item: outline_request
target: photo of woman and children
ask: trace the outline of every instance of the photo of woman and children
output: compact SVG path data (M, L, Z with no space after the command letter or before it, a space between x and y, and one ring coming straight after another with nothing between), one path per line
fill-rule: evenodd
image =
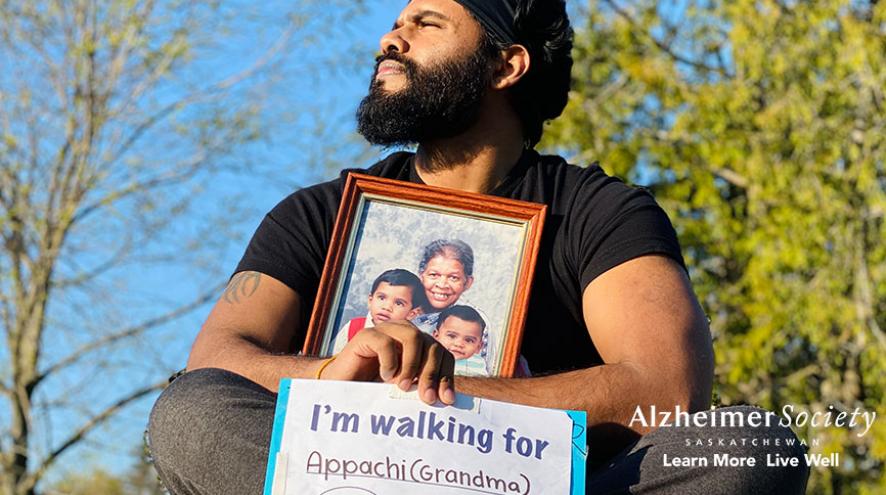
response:
M354 249L345 280L339 307L327 330L324 355L338 353L359 331L390 320L407 320L439 341L456 359L456 374L467 376L497 376L510 304L512 299L521 249L522 229L508 224L382 203L370 203L358 232ZM397 217L399 226L389 221Z
M456 373L471 376L489 376L490 372L486 358L489 340L486 322L477 309L464 304L456 304L461 296L473 283L473 252L470 246L458 239L449 240L438 239L425 246L422 260L419 265L419 276L403 268L388 269L382 273L373 281L367 301L368 311L366 316L353 318L341 326L334 338L333 352L338 353L353 336L361 330L389 320L409 320L420 329L433 335L456 358Z

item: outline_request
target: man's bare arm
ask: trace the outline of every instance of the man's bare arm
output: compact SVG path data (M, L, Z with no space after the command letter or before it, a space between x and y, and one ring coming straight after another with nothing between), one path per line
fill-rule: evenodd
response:
M241 375L273 391L277 390L280 379L285 377L306 378L315 376L322 361L315 358L305 358L293 356L291 346L295 337L300 319L301 300L297 293L278 280L260 273L247 271L237 273L231 280L209 315L194 343L188 362L188 370L211 367L225 369Z
M458 392L528 405L587 411L590 443L606 440L607 447L615 449L647 431L638 425L628 426L637 405L643 406L645 415L650 405L671 410L677 405L691 412L709 407L713 375L713 351L706 320L683 270L673 260L658 256L644 256L615 267L593 281L583 293L583 309L588 330L605 364L587 369L528 379L456 378Z
M188 362L188 370L212 367L225 369L245 377L275 392L282 378L314 378L323 363L321 359L293 356L292 350L300 319L301 300L296 292L272 277L255 272L240 272L233 277L198 334ZM398 384L405 390L416 380L423 400L432 404L438 397L447 403L454 403L453 376L454 361L451 355L429 335L425 335L408 322L387 322L358 333L323 372L323 379L367 381L378 380Z

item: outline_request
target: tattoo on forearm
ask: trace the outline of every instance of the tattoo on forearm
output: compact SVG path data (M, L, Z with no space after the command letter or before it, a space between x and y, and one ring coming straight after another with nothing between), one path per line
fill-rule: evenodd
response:
M241 302L241 298L247 298L253 295L259 287L261 276L258 272L247 271L238 273L231 279L224 292L223 298L227 303L234 304Z

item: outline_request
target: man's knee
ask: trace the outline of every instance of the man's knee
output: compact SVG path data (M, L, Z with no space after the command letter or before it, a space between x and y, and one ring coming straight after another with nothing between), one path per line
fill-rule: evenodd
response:
M159 397L150 414L148 429L148 443L155 466L162 481L175 494L205 493L206 487L219 480L220 472L248 471L251 478L260 479L266 457L257 459L254 466L230 466L231 459L241 458L241 453L254 457L260 457L270 438L275 396L261 387L237 375L222 370L202 369L179 376Z
M208 424L218 414L211 412L220 410L219 396L206 392L217 385L212 372L199 370L178 377L163 391L152 409L149 419L147 437L153 463L164 484L174 493L200 493L195 480L199 478L199 465L204 455L200 452L202 442L206 437L221 433Z

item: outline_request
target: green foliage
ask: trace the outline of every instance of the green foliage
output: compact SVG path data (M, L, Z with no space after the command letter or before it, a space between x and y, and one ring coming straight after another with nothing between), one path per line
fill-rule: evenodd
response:
M675 222L697 292L710 318L717 356L717 393L724 404L751 402L778 411L787 403L818 410L863 408L879 415L874 428L864 436L836 429L808 429L796 432L816 451L844 453L840 468L816 470L809 484L813 493L874 493L886 488L886 427L883 395L886 383L886 228L886 5L882 2L745 0L672 2L591 0L586 27L577 34L573 91L565 115L550 126L544 144L571 151L579 162L599 161L610 172L650 187Z
M128 471L120 475L114 475L101 468L96 468L89 471L77 473L70 473L43 491L44 495L167 495L168 493L161 485L156 474L147 459L145 450L136 453L135 462Z
M100 469L98 469L90 473L70 475L57 484L56 486L49 490L49 493L71 495L126 495L124 481Z

